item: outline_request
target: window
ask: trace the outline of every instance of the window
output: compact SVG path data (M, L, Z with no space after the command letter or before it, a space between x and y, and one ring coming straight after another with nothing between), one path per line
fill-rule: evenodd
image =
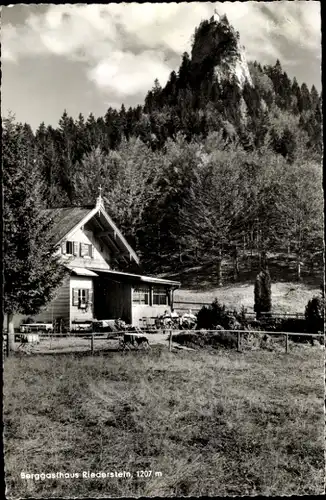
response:
M72 292L72 305L76 306L80 309L82 309L87 310L90 306L91 308L92 302L93 290L91 289L82 289L74 288Z
M80 256L83 257L92 257L92 245L90 244L80 243Z
M153 291L153 305L168 305L168 295L166 290L161 288L154 288Z
M73 241L67 241L62 243L62 253L64 254L73 255L77 256L78 254L79 246L79 242Z
M67 254L71 254L72 256L73 252L73 242L71 241L67 241L66 244L66 252Z
M136 304L149 305L150 303L149 299L150 297L150 289L148 288L143 287L141 288L135 288L133 291L133 303Z

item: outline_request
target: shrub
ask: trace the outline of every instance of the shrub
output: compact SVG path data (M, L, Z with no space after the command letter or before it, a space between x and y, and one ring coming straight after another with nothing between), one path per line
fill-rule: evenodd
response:
M220 326L227 330L238 329L242 328L241 319L241 314L238 314L237 311L230 311L226 309L225 305L220 304L215 298L211 305L202 307L197 316L197 328L200 329L207 329L205 330L215 329Z
M319 296L315 296L309 301L305 309L305 316L308 330L312 333L316 333L319 331L323 331L324 323L324 301L323 297Z
M236 314L236 318L243 328L247 328L249 325L249 321L247 317L247 309L242 305L240 312Z
M222 330L218 332L211 332L203 330L202 332L196 332L180 333L173 336L173 341L191 348L201 348L210 347L216 349L221 347L226 348L236 348L237 344L237 334L235 333L226 332Z

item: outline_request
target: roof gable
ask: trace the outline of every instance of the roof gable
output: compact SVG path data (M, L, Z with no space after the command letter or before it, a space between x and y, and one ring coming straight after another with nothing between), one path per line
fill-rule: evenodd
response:
M130 257L134 259L137 264L139 264L139 259L136 253L128 243L111 218L107 213L102 202L101 198L99 198L96 206L89 207L71 207L48 209L42 210L44 216L49 217L52 221L52 225L50 233L56 243L59 244L64 239L69 239L73 234L76 231L87 223L94 217L98 215L102 215L108 229L114 234L114 238L118 235L118 247L128 253Z

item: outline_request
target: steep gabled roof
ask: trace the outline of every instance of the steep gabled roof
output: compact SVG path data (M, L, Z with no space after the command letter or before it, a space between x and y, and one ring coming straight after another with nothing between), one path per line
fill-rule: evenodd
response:
M116 246L132 258L139 265L139 259L136 253L128 243L115 224L105 210L101 197L98 197L96 205L91 206L77 207L68 207L48 209L42 210L41 216L48 217L52 220L52 226L50 232L55 242L59 244L64 238L68 238L78 229L94 217L95 218L101 214L103 218L102 222L106 225L109 230L113 232L114 238L117 241ZM108 235L109 241L113 240Z
M62 238L63 238L82 220L87 216L93 207L64 207L66 208L61 208L45 209L41 211L41 216L49 217L52 221L52 225L50 233L56 243L59 243Z

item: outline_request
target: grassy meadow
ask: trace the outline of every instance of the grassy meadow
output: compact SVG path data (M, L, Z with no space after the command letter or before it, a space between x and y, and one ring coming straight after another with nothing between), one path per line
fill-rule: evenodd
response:
M225 304L227 308L240 310L242 305L249 311L253 311L254 301L254 283L238 283L226 285L220 288L213 288L209 290L194 289L180 289L175 291L174 296L175 301L186 302L211 303L216 297L220 303ZM280 314L285 313L293 314L298 313L304 314L307 303L314 295L319 295L320 291L317 284L312 285L304 283L286 282L277 282L272 284L272 310Z
M186 496L247 495L297 495L320 494L324 489L324 406L324 351L314 347L293 347L290 354L262 351L241 353L231 350L223 350L170 353L159 345L146 352L115 352L97 355L13 356L4 361L4 433L7 498L30 497ZM130 478L21 479L21 473L55 473L59 471L73 473L92 472L129 471L134 475ZM152 471L151 477L137 477L137 471Z
M223 287L217 287L216 268L216 262L211 262L193 267L185 267L173 274L169 274L170 279L179 279L182 285L180 289L176 290L174 295L175 301L204 302L210 303L216 298L230 309L239 309L243 306L252 312L254 305L254 286L259 267L258 256L253 256L252 267L246 259L241 259L238 279L234 282L232 262L226 261L222 274L223 278ZM298 313L304 314L307 303L313 296L320 294L320 287L324 279L324 269L321 261L311 273L307 265L302 266L302 280L297 282L295 260L293 255L288 263L286 255L278 254L269 254L268 266L272 282L272 311L291 314Z

